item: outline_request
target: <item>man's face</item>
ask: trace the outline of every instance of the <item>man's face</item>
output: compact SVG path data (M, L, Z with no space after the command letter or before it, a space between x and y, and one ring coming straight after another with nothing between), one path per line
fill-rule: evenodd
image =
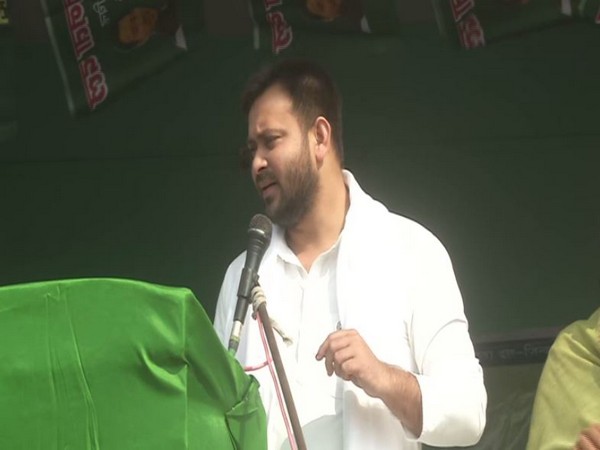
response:
M248 145L254 151L251 167L253 181L264 202L267 214L273 222L287 228L296 224L312 207L318 188L318 173L313 161L312 154L307 135L303 130L293 110L292 100L279 86L275 85L266 90L254 103L248 116Z
M339 16L341 13L342 0L306 0L306 6L309 11L313 14L322 18L325 20L332 20Z
M130 13L120 19L118 24L119 32L119 41L125 44L143 43L151 35L155 28L158 16L158 10L151 8L138 7L133 9Z

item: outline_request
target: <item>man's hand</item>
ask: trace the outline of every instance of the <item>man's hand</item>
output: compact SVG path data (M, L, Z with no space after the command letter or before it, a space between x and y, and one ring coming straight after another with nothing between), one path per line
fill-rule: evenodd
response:
M600 424L595 424L583 430L579 435L578 440L573 450L600 450Z
M351 381L372 397L379 397L380 386L386 381L388 366L377 359L359 333L354 330L340 330L330 334L319 348L316 357L319 361L324 359L327 373L330 377L334 373L344 380Z
M345 380L351 381L357 386L361 388L370 396L381 399L394 415L399 418L403 425L416 436L420 436L422 429L422 404L420 387L414 375L397 367L392 366L381 361L375 356L365 341L355 329L337 331L330 334L321 345L316 355L316 360L324 360L328 376L335 374Z

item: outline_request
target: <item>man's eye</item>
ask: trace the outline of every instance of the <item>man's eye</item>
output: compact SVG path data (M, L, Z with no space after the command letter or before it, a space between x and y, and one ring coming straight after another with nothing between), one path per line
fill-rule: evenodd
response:
M277 141L279 138L279 136L269 136L265 138L265 146L269 149L270 149L274 148L277 143Z

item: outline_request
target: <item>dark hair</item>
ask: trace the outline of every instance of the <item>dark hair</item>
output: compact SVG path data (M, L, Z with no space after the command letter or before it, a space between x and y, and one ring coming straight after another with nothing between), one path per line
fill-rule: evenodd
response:
M342 100L334 81L324 68L311 61L300 59L287 59L265 67L252 76L248 82L242 96L242 112L247 116L254 103L266 90L275 85L281 86L292 99L293 109L297 115L304 131L308 130L318 116L324 116L331 125L333 142L341 165L343 164L344 156L342 137Z

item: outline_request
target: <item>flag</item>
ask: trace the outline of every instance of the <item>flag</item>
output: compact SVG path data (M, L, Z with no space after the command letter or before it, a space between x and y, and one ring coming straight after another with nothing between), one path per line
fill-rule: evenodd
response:
M94 111L136 81L153 73L187 51L187 42L181 19L181 0L42 0L45 19L65 88L69 110L74 114Z
M14 38L13 31L9 18L7 0L0 0L0 66L3 70L0 70L0 143L9 141L15 137L17 129L16 108L16 100L14 80L15 66Z
M397 4L396 0L249 0L255 28L254 41L254 49L267 49L274 54L280 54L295 45L305 35L311 33L351 33L367 35L372 34L390 34L397 33L400 29Z
M600 26L600 0L580 0L577 8L577 12L580 17L586 20L591 21L596 24Z
M571 0L468 0L432 0L439 30L444 37L464 48L470 49L484 46L498 39L519 34L533 30L567 21L572 12Z

